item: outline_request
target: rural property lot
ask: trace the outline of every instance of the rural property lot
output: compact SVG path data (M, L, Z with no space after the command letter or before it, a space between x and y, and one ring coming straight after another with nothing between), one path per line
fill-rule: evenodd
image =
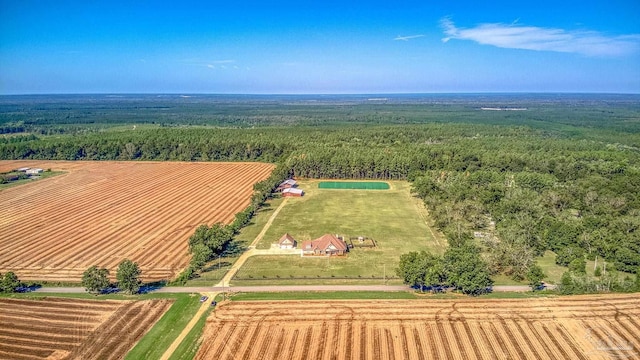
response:
M231 283L238 285L261 284L262 279L269 278L273 281L284 281L291 282L292 276L300 278L299 282L305 283L312 280L316 283L327 277L336 280L326 280L331 283L347 276L355 281L376 278L388 277L393 275L401 254L412 251L428 250L434 253L442 253L446 248L446 241L436 237L427 224L425 207L410 195L410 183L403 181L387 181L391 186L391 190L367 190L319 189L317 180L299 181L299 187L306 192L302 198L290 198L266 232L262 240L255 246L259 249L267 249L285 233L291 234L298 242L298 248L303 241L313 239L327 233L339 234L348 237L366 236L374 239L378 246L374 248L353 248L346 257L336 257L329 259L325 257L310 257L302 258L298 255L272 255L250 257ZM242 230L250 230L251 226Z
M262 163L188 163L166 162L67 162L45 161L0 161L0 171L24 166L66 171L69 173L0 191L0 272L13 271L23 280L80 281L82 272L92 265L109 268L113 277L118 263L127 258L137 262L143 271L142 278L147 281L172 278L188 264L187 239L201 223L232 222L236 213L248 206L254 183L267 178L274 165Z
M46 298L41 300L0 299L0 358L5 359L121 359L172 305L172 300L121 301L99 300L101 301L59 298Z
M195 359L448 359L640 359L640 320L639 294L629 294L507 300L503 299L414 300L358 301L281 301L233 302L222 305L208 318L202 345Z

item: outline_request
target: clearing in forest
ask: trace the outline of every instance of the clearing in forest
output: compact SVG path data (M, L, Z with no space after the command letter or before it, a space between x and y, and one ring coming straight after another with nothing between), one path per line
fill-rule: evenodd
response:
M453 300L409 300L275 301L232 302L221 305L208 319L200 348L196 359L350 359L488 359L640 359L640 320L639 294L600 295L526 299L486 299L464 298Z
M188 264L187 239L199 225L218 222L231 223L235 214L249 205L254 183L267 179L274 165L262 163L109 162L7 161L0 161L0 170L27 166L63 170L66 174L14 187L0 191L0 272L15 271L21 280L80 281L83 271L92 265L109 268L112 278L119 262L126 258L139 262L143 279L148 281L172 278Z
M387 181L391 188L385 191L320 189L317 180L301 180L298 187L305 191L305 196L298 198L290 198L275 219L256 248L267 249L285 233L291 234L298 242L298 248L303 241L317 238L328 233L344 236L346 241L358 245L357 237L361 236L375 240L376 247L358 247L351 249L347 256L302 258L298 255L275 255L253 256L241 267L232 283L238 285L257 284L266 279L274 281L303 283L323 281L334 282L343 280L356 281L368 280L379 282L393 275L401 254L411 251L429 250L435 253L443 253L446 245L436 240L410 192L410 183L403 181ZM242 230L250 230L251 226Z

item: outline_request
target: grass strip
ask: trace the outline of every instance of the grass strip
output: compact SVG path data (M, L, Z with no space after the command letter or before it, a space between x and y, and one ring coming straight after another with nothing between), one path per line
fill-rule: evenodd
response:
M213 309L213 308L207 310L176 349L172 355L169 359L172 360L192 360L195 356L202 342L201 336L202 336L206 322L206 320Z
M331 300L354 299L414 299L418 298L414 293L402 291L394 292L364 291L355 291L351 292L345 291L337 291L325 292L319 291L317 292L288 292L266 293L240 293L236 294L231 297L231 301L277 300Z
M167 294L176 299L173 305L155 325L136 345L127 355L124 359L159 359L178 336L200 307L200 294Z

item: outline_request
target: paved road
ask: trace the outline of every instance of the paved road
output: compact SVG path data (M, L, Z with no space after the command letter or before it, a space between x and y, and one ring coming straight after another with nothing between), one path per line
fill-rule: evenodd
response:
M224 292L294 292L317 291L407 291L411 290L408 286L400 285L296 285L289 285L283 286L277 285L275 286L238 286L224 287ZM164 287L152 291L159 293L198 293L219 292L223 291L223 287ZM43 287L34 291L37 293L85 293L84 288L78 287ZM530 291L529 286L519 285L493 286L493 292L523 292ZM555 285L547 285L547 289L555 289Z

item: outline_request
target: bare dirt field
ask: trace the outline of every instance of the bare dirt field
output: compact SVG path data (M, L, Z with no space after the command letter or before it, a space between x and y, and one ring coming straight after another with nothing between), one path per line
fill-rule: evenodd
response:
M625 295L581 296L552 298L513 299L406 300L366 301L278 301L234 302L223 304L208 318L202 344L195 359L465 359L640 359L640 294Z
M139 263L145 280L171 279L188 264L187 239L202 223L231 222L235 214L248 206L253 190L253 184L268 177L273 168L272 164L256 163L188 163L166 162L70 162L48 161L0 161L0 172L20 167L35 167L66 171L65 174L10 188L0 191L0 272L13 271L23 280L79 281L83 271L93 264L110 269L113 278L118 263L127 258Z
M120 301L103 301L57 298L48 298L41 300L0 299L0 359L121 359L172 305L172 300Z

